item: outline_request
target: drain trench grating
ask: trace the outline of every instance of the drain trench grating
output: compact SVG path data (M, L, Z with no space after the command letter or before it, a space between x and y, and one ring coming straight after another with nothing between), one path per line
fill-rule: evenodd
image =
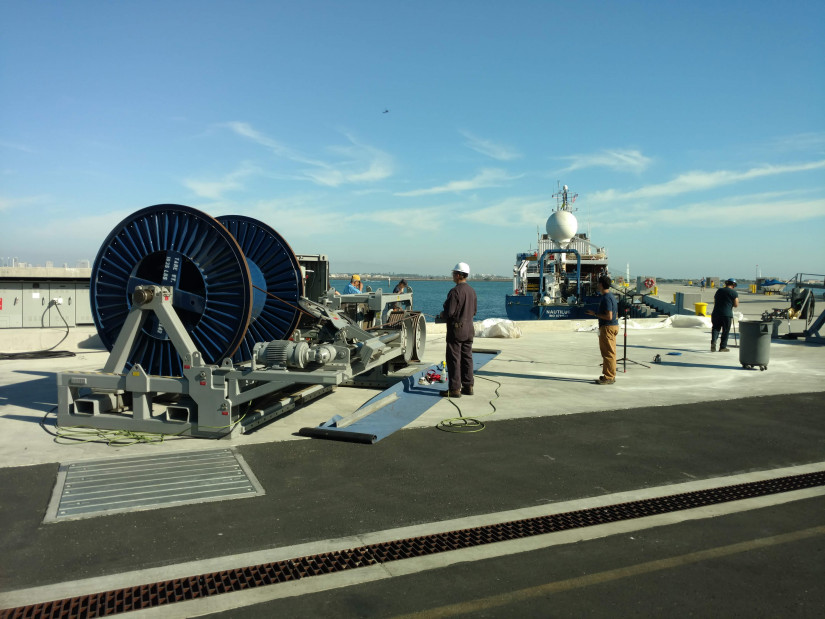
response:
M66 618L79 616L98 617L159 606L180 601L190 600L362 567L515 539L678 511L825 485L825 471L722 487L526 519L362 546L355 548L154 583L0 611L0 619L45 617Z
M225 499L248 497L263 494L263 490L243 460L230 449L117 459L61 465L52 501L46 515L45 522L51 522L104 515L114 513Z

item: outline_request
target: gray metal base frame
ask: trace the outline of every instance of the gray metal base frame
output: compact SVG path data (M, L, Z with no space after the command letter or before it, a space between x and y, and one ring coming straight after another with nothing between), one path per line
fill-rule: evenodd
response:
M134 303L102 371L66 371L57 374L58 401L57 422L60 427L77 426L105 429L214 438L221 438L248 431L293 409L300 404L322 395L359 374L373 376L402 359L406 362L412 354L412 331L407 338L406 324L393 335L367 333L343 319L339 312L326 313L322 316L340 324L334 345L335 358L320 367L294 369L281 365L259 368L254 360L249 364L235 366L229 358L219 366L205 364L172 306L173 289L164 287L137 287L141 301ZM150 312L154 313L183 361L183 377L149 376L138 363L125 370L130 353ZM358 343L350 350L346 344L348 334L356 334Z

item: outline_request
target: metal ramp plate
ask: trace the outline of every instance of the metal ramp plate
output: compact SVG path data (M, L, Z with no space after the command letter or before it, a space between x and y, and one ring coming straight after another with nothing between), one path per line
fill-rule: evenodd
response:
M399 430L419 417L442 399L439 392L447 387L447 383L419 384L418 380L430 370L446 372L431 366L404 378L391 387L378 394L351 415L344 417L337 415L316 427L304 427L299 430L299 435L320 438L373 444ZM472 349L474 371L477 371L500 354L501 350L490 350Z
M53 522L212 501L251 497L265 494L264 490L241 456L230 449L218 449L205 451L123 458L60 465L54 492L44 522Z

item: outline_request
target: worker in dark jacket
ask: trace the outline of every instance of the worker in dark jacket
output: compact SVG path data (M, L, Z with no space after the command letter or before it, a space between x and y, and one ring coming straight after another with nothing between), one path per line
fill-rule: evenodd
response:
M725 283L724 287L718 289L715 294L714 299L714 307L711 314L712 331L711 352L716 351L716 341L721 331L720 352L729 352L727 345L730 330L733 320L733 309L739 306L738 294L735 289L738 284L734 278L729 278Z
M452 274L455 285L449 292L439 318L447 325L446 342L446 360L449 379L448 390L442 391L440 395L455 398L461 397L461 394L472 395L474 383L472 349L474 335L473 318L477 311L477 299L475 291L467 282L470 272L469 265L460 261L453 269Z

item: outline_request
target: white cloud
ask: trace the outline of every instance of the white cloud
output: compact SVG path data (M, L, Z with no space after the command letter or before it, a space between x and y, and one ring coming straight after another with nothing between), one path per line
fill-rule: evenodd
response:
M259 170L245 163L243 166L219 179L215 180L184 179L182 183L197 195L201 197L213 200L220 200L226 192L231 191L240 190L244 187L241 181L250 176L259 173Z
M620 171L632 172L636 173L644 171L650 164L652 160L644 156L637 150L605 150L599 153L587 154L575 154L561 158L571 161L570 165L560 172L567 172L580 169L594 167L605 167Z
M369 183L379 181L392 175L394 166L392 157L381 150L359 142L351 135L345 134L350 144L343 146L332 146L328 148L329 152L345 159L332 162L307 156L259 132L247 123L235 121L223 124L235 133L267 148L275 155L292 162L312 166L290 177L297 180L309 180L320 185L335 187L345 184Z
M260 133L247 123L235 121L223 124L240 136L247 138L271 150L274 154L292 161L311 165L315 166L326 167L326 163L309 158L281 143Z
M476 136L466 131L461 131L462 135L467 139L466 146L475 151L498 160L506 161L518 158L522 156L520 153L508 146L497 144L491 141Z
M511 197L486 207L468 210L458 216L462 219L492 226L520 227L537 225L542 223L552 210L552 203L547 199L531 197Z
M29 239L19 243L23 245L36 238L36 251L42 254L46 250L57 253L63 251L65 247L83 248L78 257L91 258L96 254L100 245L117 224L130 214L132 210L116 210L94 215L79 215L73 212L68 216L62 216L66 209L58 209L54 206L33 208L25 217L16 218L9 231L17 239ZM21 248L16 250L22 254Z
M47 202L50 199L44 195L38 196L31 196L20 198L8 198L0 196L0 212L14 209L22 207L29 207Z
M379 149L360 143L353 136L345 134L350 143L346 146L334 146L327 149L341 158L337 164L325 163L317 170L303 170L305 175L321 185L336 187L343 184L349 184L372 183L386 178L392 175L394 166L392 157Z
M0 140L0 148L5 148L9 149L16 150L28 153L35 153L34 149L26 145L17 143L9 142L4 140Z
M668 182L648 186L629 192L622 192L614 190L593 193L589 198L593 203L637 200L651 198L669 197L686 193L711 189L744 181L763 177L825 168L825 160L810 163L791 165L767 165L751 169L744 172L722 171L710 172L696 171L683 174Z
M691 225L701 227L717 227L721 225L740 226L747 225L747 222L754 222L760 225L770 221L780 213L784 223L805 221L825 217L825 200L757 200L741 204L715 204L703 203L686 205L677 209L660 210L655 213L654 220L671 225ZM708 217L709 212L713 212L713 218Z
M262 200L242 208L244 214L269 224L291 244L293 239L321 238L325 235L331 235L341 231L342 217L328 201L319 196L307 195L294 195L285 198ZM298 249L293 246L294 251L316 251L312 249ZM238 210L237 204L230 207L234 212Z
M731 226L742 227L751 222L760 226L775 219L780 212L782 223L801 222L825 218L825 199L800 195L803 192L770 192L751 195L739 196L718 200L689 203L672 208L656 209L641 207L623 210L621 221L604 221L602 227L617 229L631 229L640 230L658 226L712 228Z
M402 209L396 209L365 212L347 216L346 220L351 223L364 224L377 224L384 228L391 226L398 229L392 231L393 235L397 232L404 236L415 235L418 240L422 232L431 233L441 229L445 220L444 212L454 213L453 207L436 206L428 207L410 207Z
M413 191L395 193L396 196L416 196L437 194L451 192L459 192L483 188L499 186L503 183L521 177L519 176L510 176L504 170L498 169L484 169L472 179L452 181L444 185L425 189L411 190Z
M814 151L820 153L825 149L825 132L807 132L783 137L775 140L771 146L773 150L790 151Z

